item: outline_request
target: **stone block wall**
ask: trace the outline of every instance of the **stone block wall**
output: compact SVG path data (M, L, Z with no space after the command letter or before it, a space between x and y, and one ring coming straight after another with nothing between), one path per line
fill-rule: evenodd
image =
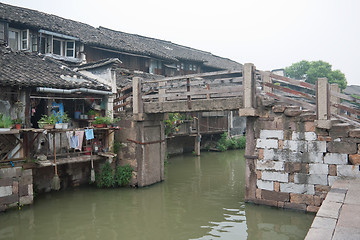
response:
M0 212L12 207L14 207L31 204L33 203L33 183L32 170L30 169L25 170L20 167L13 167L11 168L1 168L0 171Z
M257 156L255 169L257 178L255 199L249 200L256 203L285 208L295 209L313 212L317 211L334 181L340 178L360 177L360 129L353 129L349 125L335 122L330 130L319 129L315 127L315 115L309 113L293 107L276 106L257 120L255 130L256 148Z

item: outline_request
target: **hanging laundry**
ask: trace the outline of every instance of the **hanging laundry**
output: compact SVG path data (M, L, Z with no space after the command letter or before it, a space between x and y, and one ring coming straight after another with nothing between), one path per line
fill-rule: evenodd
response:
M75 136L78 136L79 140L78 145L75 149L80 150L81 152L83 140L84 134L84 130L78 130L80 131L75 131Z
M93 129L85 129L85 134L86 140L89 140L94 139L94 134Z
M75 135L73 135L72 137L71 135L70 142L70 147L73 148L77 149L79 145L79 136Z
M73 131L67 131L66 134L67 140L68 148L71 148L71 138L73 135Z

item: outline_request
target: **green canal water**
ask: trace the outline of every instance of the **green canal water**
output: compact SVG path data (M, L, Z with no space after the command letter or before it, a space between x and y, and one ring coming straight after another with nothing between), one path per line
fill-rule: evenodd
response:
M12 210L0 215L0 239L40 240L44 239L85 240L99 239L110 240L121 239L150 240L223 239L272 239L276 240L289 239L304 239L315 215L244 203L244 174L245 164L243 151L229 151L224 153L202 153L201 157L186 155L170 158L166 170L166 181L141 189L99 189L88 187L44 194L37 197L33 206L24 207L20 210Z

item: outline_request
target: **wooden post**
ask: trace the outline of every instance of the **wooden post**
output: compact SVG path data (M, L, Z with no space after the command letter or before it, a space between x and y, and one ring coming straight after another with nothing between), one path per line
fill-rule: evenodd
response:
M134 77L132 81L133 87L133 114L136 114L143 113L143 109L142 94L142 79L138 77Z
M332 93L330 97L330 102L334 104L340 104L340 98L335 96ZM335 92L340 93L340 89L338 84L334 83L330 85L331 92ZM331 106L330 109L331 114L340 114L340 112L338 108Z
M191 103L191 97L189 94L187 97L188 108L191 109L192 108ZM190 78L187 78L187 92L190 92Z
M263 83L272 83L272 79L270 77L270 71L267 71L263 73ZM272 88L264 85L263 90L266 93L272 93Z
M159 95L162 95L166 94L165 85L166 87L166 82L159 82ZM159 98L159 102L164 102L167 100L165 99L167 98L163 97L160 96Z
M331 127L331 123L330 116L331 118L330 109L330 95L329 86L327 78L319 78L316 85L316 104L317 116L317 120L315 121L316 127L324 129L330 129Z
M255 66L251 63L247 63L243 65L243 84L244 88L243 93L243 108L239 110L239 115L242 116L255 116L257 115L256 106L257 108L256 99L256 85L255 78L256 70Z
M199 118L196 118L196 123L197 135L195 137L195 145L194 149L195 153L196 156L200 156L201 149L200 151L201 143L201 138L200 129Z

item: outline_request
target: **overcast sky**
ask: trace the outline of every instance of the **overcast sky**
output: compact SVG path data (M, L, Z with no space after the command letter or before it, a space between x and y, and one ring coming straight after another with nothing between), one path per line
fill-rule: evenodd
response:
M333 69L338 69L344 73L350 85L360 85L359 71L360 67L360 0L215 0L180 0L176 1L166 0L97 0L64 0L60 1L38 0L0 0L2 2L18 6L34 9L89 24L95 27L101 26L121 31L170 41L179 44L211 52L216 55L234 60L241 63L252 62L259 70L269 70L286 67L301 60L321 60L326 61L333 65Z

